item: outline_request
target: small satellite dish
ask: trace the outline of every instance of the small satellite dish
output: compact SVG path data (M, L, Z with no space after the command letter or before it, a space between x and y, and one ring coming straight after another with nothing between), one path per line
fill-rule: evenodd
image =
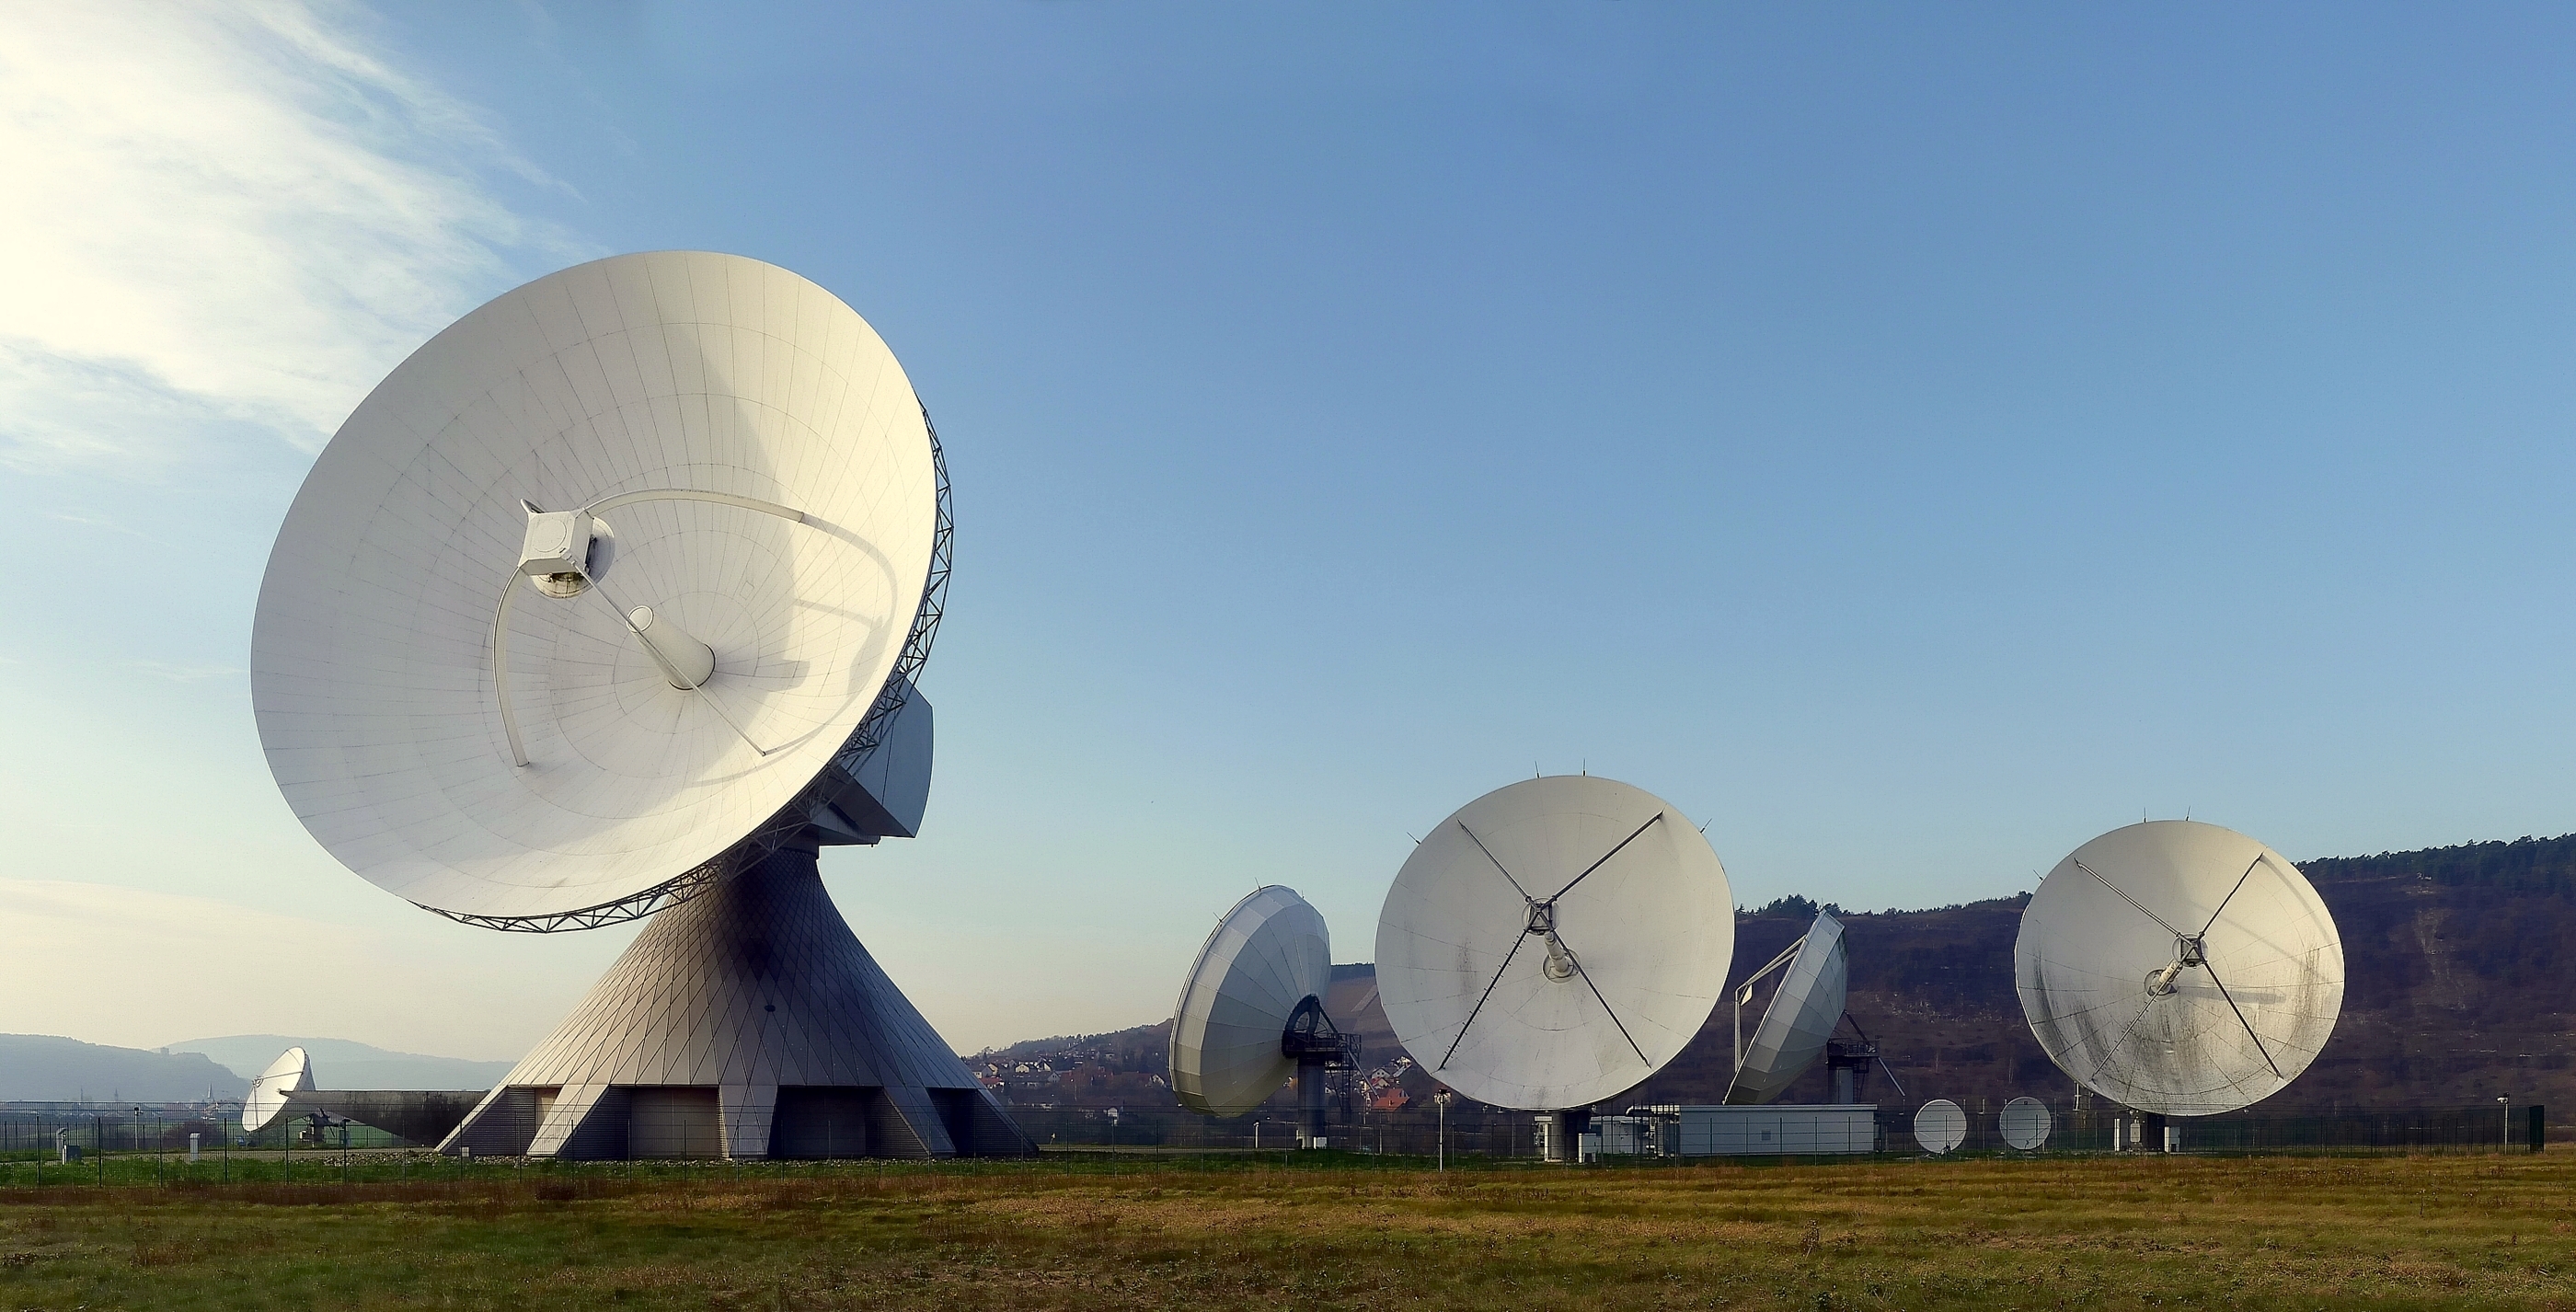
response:
M2078 848L2044 879L2024 911L2015 947L2016 984L2031 1030L2047 1054L2077 1082L2118 1103L2153 1115L2214 1115L2241 1109L2282 1089L2313 1061L2332 1033L2343 997L2344 961L2335 924L2313 887L2287 859L2247 835L2197 821L2157 821L2116 829Z
M403 360L355 409L316 460L281 526L257 600L251 666L253 714L279 789L318 843L359 876L428 910L487 929L550 933L653 917L591 994L448 1135L442 1150L546 1157L1022 1154L1035 1148L857 941L819 881L817 849L916 835L930 789L931 707L915 685L942 617L952 525L945 464L922 404L889 347L848 304L794 272L737 255L671 251L614 256L542 276L475 309Z
M272 1123L286 1107L288 1093L312 1090L315 1086L310 1059L305 1049L297 1046L288 1048L253 1081L243 1104L241 1123L245 1132L257 1132Z
M1919 1109L1914 1122L1915 1137L1924 1150L1936 1156L1945 1155L1957 1149L1966 1139L1967 1119L1962 1107L1947 1099L1936 1099L1925 1104Z
M1734 1002L1736 1014L1736 1073L1723 1101L1735 1104L1762 1104L1778 1098L1822 1054L1842 1019L1847 995L1848 959L1841 924L1829 914L1820 912L1809 932L1738 986ZM1752 1000L1759 981L1785 964L1786 968L1747 1046L1743 1031L1743 1011Z
M1998 1117L1998 1129L2003 1140L2011 1148L2022 1151L2034 1151L2044 1145L2053 1128L2053 1116L2047 1107L2036 1099L2024 1096L2014 1098L2005 1105Z
M1696 827L1663 800L1630 785L1595 776L1554 776L1522 781L1483 795L1448 818L1412 849L1386 897L1375 942L1380 999L1396 1036L1427 1073L1464 1096L1500 1107L1570 1113L1633 1087L1667 1064L1699 1033L1724 991L1736 933L1731 895L1722 864Z
M1182 1105L1212 1116L1237 1116L1261 1106L1293 1073L1299 1082L1300 1140L1314 1146L1323 1139L1324 1071L1356 1066L1358 1040L1341 1034L1322 1008L1332 980L1329 934L1321 915L1292 889L1276 885L1259 888L1237 903L1210 934L1186 978L1176 1006L1169 1061L1171 1086Z

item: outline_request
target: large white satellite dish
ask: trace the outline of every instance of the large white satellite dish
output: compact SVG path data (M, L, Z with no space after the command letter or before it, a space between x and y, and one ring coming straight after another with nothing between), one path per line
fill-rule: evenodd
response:
M787 271L739 257L668 251L603 260L542 278L478 308L407 358L360 404L314 464L279 534L258 599L252 667L254 711L273 772L297 815L334 857L386 890L444 914L496 924L659 905L675 884L707 881L800 830L902 658L936 548L940 477L924 413L894 355L860 317L827 291ZM663 647L709 666L686 692L675 687Z
M1375 940L1380 998L1395 1034L1426 1072L1468 1098L1502 1107L1547 1111L1577 1110L1633 1087L1663 1067L1698 1034L1724 991L1736 933L1731 893L1720 861L1698 829L1661 799L1624 783L1586 775L1524 780L1480 797L1446 819L1414 848L1387 895Z
M2047 1054L2076 1081L2123 1105L2154 1115L2211 1115L2237 1110L2278 1092L2310 1065L2333 1032L2344 989L2344 961L2335 925L2321 899L2295 866L2265 845L2233 830L2194 821L2158 821L2113 830L2078 848L2049 873L2025 909L2015 947L2016 984L2032 1031Z
M311 1090L315 1085L310 1059L305 1049L295 1046L287 1049L252 1082L243 1104L240 1123L246 1132L258 1132L273 1122L287 1106L287 1093Z
M1323 1071L1352 1065L1357 1041L1341 1034L1322 1008L1332 980L1329 932L1320 914L1291 889L1273 885L1254 890L1228 911L1207 939L1186 978L1176 1006L1169 1055L1170 1084L1183 1106L1213 1116L1237 1116L1261 1106L1293 1073L1299 1081L1300 1137L1311 1144L1322 1135Z
M1841 1021L1847 997L1848 957L1842 927L1829 913L1819 912L1809 932L1738 986L1736 999L1736 1070L1724 1103L1761 1105L1777 1098L1821 1056ZM1742 1015L1763 976L1786 967L1748 1045L1742 1033Z
M914 685L941 617L951 537L945 470L924 410L887 345L847 304L795 273L740 256L662 251L600 260L540 278L473 311L408 357L358 406L314 464L280 531L259 596L252 661L253 712L279 787L317 841L358 875L421 906L473 925L541 932L655 917L590 995L442 1145L540 1156L918 1154L1029 1150L1026 1138L859 945L819 884L815 849L917 834L930 780L931 708Z

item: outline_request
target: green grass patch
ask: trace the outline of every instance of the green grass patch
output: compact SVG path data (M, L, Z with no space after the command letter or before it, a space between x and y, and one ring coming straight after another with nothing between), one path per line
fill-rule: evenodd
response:
M148 1158L62 1168L37 1187L25 1162L0 1181L0 1307L175 1308L367 1307L1110 1308L1177 1306L1370 1308L2576 1308L2576 1157L2097 1158L1569 1169L1482 1162L1441 1175L1409 1163L1335 1156L1052 1154L1032 1163L520 1164L364 1154L307 1154L232 1158L232 1182L150 1177Z

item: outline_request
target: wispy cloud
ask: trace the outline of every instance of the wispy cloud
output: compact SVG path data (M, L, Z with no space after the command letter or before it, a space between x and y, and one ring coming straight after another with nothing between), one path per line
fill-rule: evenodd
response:
M119 534L159 546L170 545L165 539L146 533L119 520L102 514L64 511L43 511L43 518L62 523Z
M247 671L241 667L185 664L147 660L133 660L121 662L121 667L173 682L190 683L231 676L245 675Z
M352 12L277 0L250 4L0 5L0 156L11 175L0 191L0 461L21 468L133 468L262 432L314 449L389 366L453 317L515 280L514 253L537 252L550 264L586 252L499 202L484 180L502 171L543 182L479 112L399 69L350 32Z

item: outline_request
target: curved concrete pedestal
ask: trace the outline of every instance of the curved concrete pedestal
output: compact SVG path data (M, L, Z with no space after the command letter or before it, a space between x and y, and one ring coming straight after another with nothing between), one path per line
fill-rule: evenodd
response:
M925 1157L1032 1154L1034 1145L870 957L833 905L820 880L813 848L790 848L656 917L577 1007L439 1144L442 1152L572 1158L719 1157Z

